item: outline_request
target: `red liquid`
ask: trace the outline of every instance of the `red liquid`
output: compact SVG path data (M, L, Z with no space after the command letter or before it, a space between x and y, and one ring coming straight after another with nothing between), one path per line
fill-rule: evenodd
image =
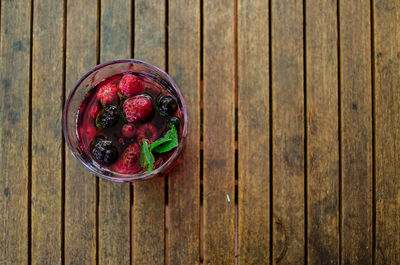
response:
M100 111L103 108L96 94L101 86L110 83L118 84L123 75L112 76L91 89L82 103L78 113L78 135L82 148L87 154L90 157L95 160L91 154L90 144L94 139L99 138L107 139L112 141L114 145L118 150L118 156L122 155L126 147L133 143L138 143L136 136L131 137L127 137L122 134L122 127L125 123L123 118L120 116L117 124L105 129L96 127L95 121L96 117L91 112L92 109L97 106ZM150 118L143 122L137 123L133 123L137 129L144 124L150 123L156 127L158 135L157 139L161 137L166 130L166 124L169 117L162 116L156 109L156 98L160 93L176 98L164 88L147 77L143 76L140 76L141 81L144 85L145 89L144 93L152 97L153 107L153 113ZM174 149L166 153L162 154L154 153L155 161L154 170L167 161L174 151ZM122 108L119 100L111 105L118 106L122 114ZM113 167L114 163L111 165L101 165L104 167L114 171ZM182 116L178 107L178 109L174 116L181 118ZM181 135L181 127L178 131L179 139ZM125 73L129 75L134 73Z

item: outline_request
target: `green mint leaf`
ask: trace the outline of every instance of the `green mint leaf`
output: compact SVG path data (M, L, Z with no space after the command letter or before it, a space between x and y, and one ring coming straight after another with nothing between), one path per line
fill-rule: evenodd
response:
M164 153L169 151L177 147L178 145L178 134L176 129L174 125L173 125L167 133L161 139L156 141L152 143L151 150L158 153Z
M154 151L152 150L159 146L167 142L171 141L171 139L166 137L164 137L162 138L157 140L152 143L150 147L150 151Z
M149 149L149 146L146 141L143 141L143 143L141 145L140 161L143 168L147 170L146 171L150 172L153 171L154 161L155 159L153 155Z

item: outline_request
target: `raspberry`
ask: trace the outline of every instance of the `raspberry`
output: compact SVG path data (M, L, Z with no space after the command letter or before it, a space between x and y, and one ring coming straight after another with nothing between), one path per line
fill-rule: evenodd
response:
M96 127L92 126L89 126L88 128L87 126L86 133L87 136L89 140L90 138L90 141L93 140L97 130Z
M118 99L117 92L117 88L115 84L109 83L100 87L98 92L97 94L97 98L104 104L109 104L117 100Z
M134 174L139 172L142 168L140 162L140 153L141 149L139 145L136 143L129 145L125 150L120 159L114 166L114 170L119 173L124 174Z
M96 119L98 113L100 109L101 108L97 105L94 106L89 109L89 116L94 119Z
M140 122L145 120L146 119L151 115L153 111L152 104L151 100L147 97L143 96L135 96L124 101L123 106L123 108L127 121L132 122Z
M156 128L153 124L149 123L142 125L137 131L137 138L138 142L142 142L143 140L147 139L150 143L154 141L158 138L158 133Z
M118 88L121 93L126 96L132 96L140 94L144 92L144 88L143 84L139 78L138 77L131 74L128 74L123 76L118 85Z
M122 129L122 133L124 136L129 138L134 136L136 132L136 128L134 124L130 123L123 125Z

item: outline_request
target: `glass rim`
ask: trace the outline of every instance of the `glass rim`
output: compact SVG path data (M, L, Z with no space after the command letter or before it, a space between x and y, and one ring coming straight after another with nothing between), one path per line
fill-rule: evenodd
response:
M64 104L62 119L63 133L65 141L67 144L71 153L74 157L77 160L87 169L92 173L101 178L115 182L130 182L148 179L158 175L169 169L178 158L183 148L188 129L188 119L186 102L179 87L169 74L163 70L149 63L135 59L117 59L99 64L93 67L80 77L69 94ZM96 71L104 67L122 63L129 63L140 64L154 71L162 76L162 78L169 82L177 94L182 106L183 118L181 139L180 140L178 146L168 160L163 163L160 167L150 172L143 172L135 174L123 174L107 169L104 170L110 174L110 175L103 174L98 168L85 162L78 154L77 150L72 146L70 136L68 133L68 118L67 116L70 103L83 81ZM95 165L101 166L96 161L92 159Z

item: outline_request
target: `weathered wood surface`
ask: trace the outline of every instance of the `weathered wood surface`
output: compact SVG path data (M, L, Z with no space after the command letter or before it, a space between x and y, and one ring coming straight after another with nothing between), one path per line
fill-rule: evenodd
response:
M66 146L65 155L65 230L65 248L64 252L65 258L65 264L96 264L97 232L96 228L97 222L96 200L97 192L97 182L95 176L87 172L71 154ZM65 91L67 96L72 89L79 77L96 64L97 53L96 49L97 37L97 0L68 0L66 7L66 35L65 82ZM93 8L87 9L88 5Z
M271 19L272 63L272 139L273 161L272 165L273 193L273 253L274 263L285 264L295 264L300 260L304 260L305 236L305 207L304 184L304 91L303 24L303 2L289 0L285 1L272 1Z
M341 247L342 251L341 258L342 264L372 264L373 247L372 242L372 176L372 121L371 72L370 1L340 1L340 56L341 134L342 183L341 188L342 199L341 232Z
M376 180L376 239L375 260L376 264L394 264L399 262L400 258L400 180L399 176L400 172L400 126L400 38L400 2L395 0L375 0L374 5L374 38L375 48L374 52L375 78L375 132L376 136L375 140Z
M307 142L307 245L308 264L339 264L339 156L338 101L338 62L337 45L338 41L337 22L337 2L329 0L307 0L306 5L306 98Z
M134 193L132 210L133 228L133 264L142 265L148 264L155 265L164 265L165 259L165 178L156 178L148 181L136 183L133 186ZM166 64L166 14L166 1L156 0L158 1L136 0L134 8L134 31L135 35L134 42L134 57L141 60L144 60L165 70Z
M3 173L0 185L0 264L236 264L303 264L394 264L400 260L400 182L399 178L400 70L400 3L396 0L347 1L317 0L295 1L202 0L113 1L109 0L9 1L0 3L0 167ZM168 71L177 82L186 98L189 114L189 134L181 163L169 176L131 185L109 183L89 174L71 155L61 136L61 113L63 101L81 75L98 63L115 59L133 57L147 61ZM235 110L238 114L235 129Z
M60 264L62 259L62 217L62 209L63 205L62 196L63 177L62 173L62 144L61 121L63 102L63 47L64 36L63 32L64 22L63 18L64 8L62 1L40 0L34 1L33 12L32 61L32 170L32 217L31 221L32 237L31 251L33 264Z
M199 247L200 239L199 235L200 225L200 151L200 37L200 0L170 0L168 10L168 67L169 73L179 85L184 95L188 106L189 126L184 154L180 165L168 175L168 214L167 225L168 229L167 256L168 264L199 264Z
M109 181L101 179L99 182L99 193L98 230L99 243L98 250L99 264L121 264L130 264L130 251L131 247L130 234L130 227L131 223L130 214L130 185L122 183L113 183ZM118 59L131 57L131 29L132 9L130 1L101 0L100 29L100 62L104 62Z
M269 68L268 5L267 1L239 1L237 17L238 48L238 198L238 258L239 264L268 264L270 256L270 229L269 225L270 219L269 211L270 207L269 196L270 188L269 137Z
M235 183L234 132L234 90L235 86L234 73L235 69L234 46L234 1L228 0L224 1L204 1L204 53L203 57L204 63L204 172L203 180L204 188L204 264L234 264L234 252L235 214L234 210L235 192L234 187Z
M2 174L0 185L0 264L26 264L28 260L28 228L29 187L29 176L28 172L29 162L28 148L29 126L30 52L31 6L31 1L1 1L0 66L0 94L0 166Z

